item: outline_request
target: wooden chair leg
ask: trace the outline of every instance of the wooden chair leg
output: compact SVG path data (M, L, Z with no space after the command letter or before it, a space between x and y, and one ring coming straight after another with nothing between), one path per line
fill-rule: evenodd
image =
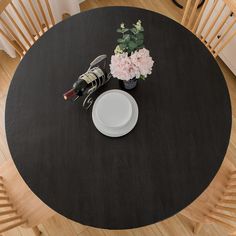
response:
M193 230L194 234L198 234L203 226L204 225L200 223L196 223L196 225L195 225Z
M41 234L41 232L37 226L33 227L32 229L36 236L40 236Z

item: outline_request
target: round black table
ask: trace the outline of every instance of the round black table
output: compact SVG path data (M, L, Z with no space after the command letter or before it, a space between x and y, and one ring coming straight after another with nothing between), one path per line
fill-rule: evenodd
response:
M221 166L229 141L231 126L231 107L227 87L221 71L213 57L199 40L190 32L174 21L162 15L146 10L123 7L99 8L98 9L78 14L59 24L46 33L29 51L20 64L13 78L7 98L5 119L8 144L13 158L20 173L33 192L54 210L71 219L90 226L111 229L127 229L151 224L165 219L175 214L190 204L205 190ZM145 82L139 81L138 87L130 93L137 101L140 111L137 126L127 135L120 138L110 138L103 135L94 127L91 117L91 109L86 111L81 107L82 98L78 103L64 102L62 95L69 88L81 73L85 72L91 60L104 53L110 57L115 47L118 35L116 31L122 21L130 25L138 19L142 20L145 30L145 45L150 51L155 63L152 74ZM114 79L99 92L119 87L119 82Z

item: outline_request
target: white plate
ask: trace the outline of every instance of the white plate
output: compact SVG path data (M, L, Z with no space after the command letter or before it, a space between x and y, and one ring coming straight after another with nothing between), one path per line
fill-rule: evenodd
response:
M113 89L115 90L110 90L100 95L96 100L93 107L92 113L92 117L95 127L102 133L107 136L112 137L119 137L124 135L130 132L135 126L137 122L138 118L138 107L136 102L132 96L126 92L121 90Z

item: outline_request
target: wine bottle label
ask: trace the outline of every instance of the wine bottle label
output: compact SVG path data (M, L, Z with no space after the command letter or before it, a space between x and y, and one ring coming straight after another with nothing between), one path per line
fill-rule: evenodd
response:
M95 75L99 78L103 76L104 76L104 72L102 71L103 70L98 67L96 67L91 70L94 74L97 74Z
M93 68L89 71L86 73L82 75L81 75L80 79L84 80L87 84L91 83L97 79L102 77L103 75L104 77L104 72L98 67L94 67L96 68Z
M89 72L88 73L87 72L83 78L86 82L88 84L96 80L97 78L93 73Z

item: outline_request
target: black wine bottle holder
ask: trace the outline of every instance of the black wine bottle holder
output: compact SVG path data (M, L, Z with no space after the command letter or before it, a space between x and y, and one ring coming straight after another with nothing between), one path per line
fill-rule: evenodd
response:
M86 96L83 102L83 106L85 109L89 109L93 103L94 101L93 94L100 88L108 82L111 78L111 74L106 74L107 55L103 54L105 55L101 55L96 58L91 62L87 72L86 72L80 76L80 78L87 75L91 74L91 73L96 76L97 79L91 82L91 87L87 92ZM75 101L79 98L77 97L73 100Z

